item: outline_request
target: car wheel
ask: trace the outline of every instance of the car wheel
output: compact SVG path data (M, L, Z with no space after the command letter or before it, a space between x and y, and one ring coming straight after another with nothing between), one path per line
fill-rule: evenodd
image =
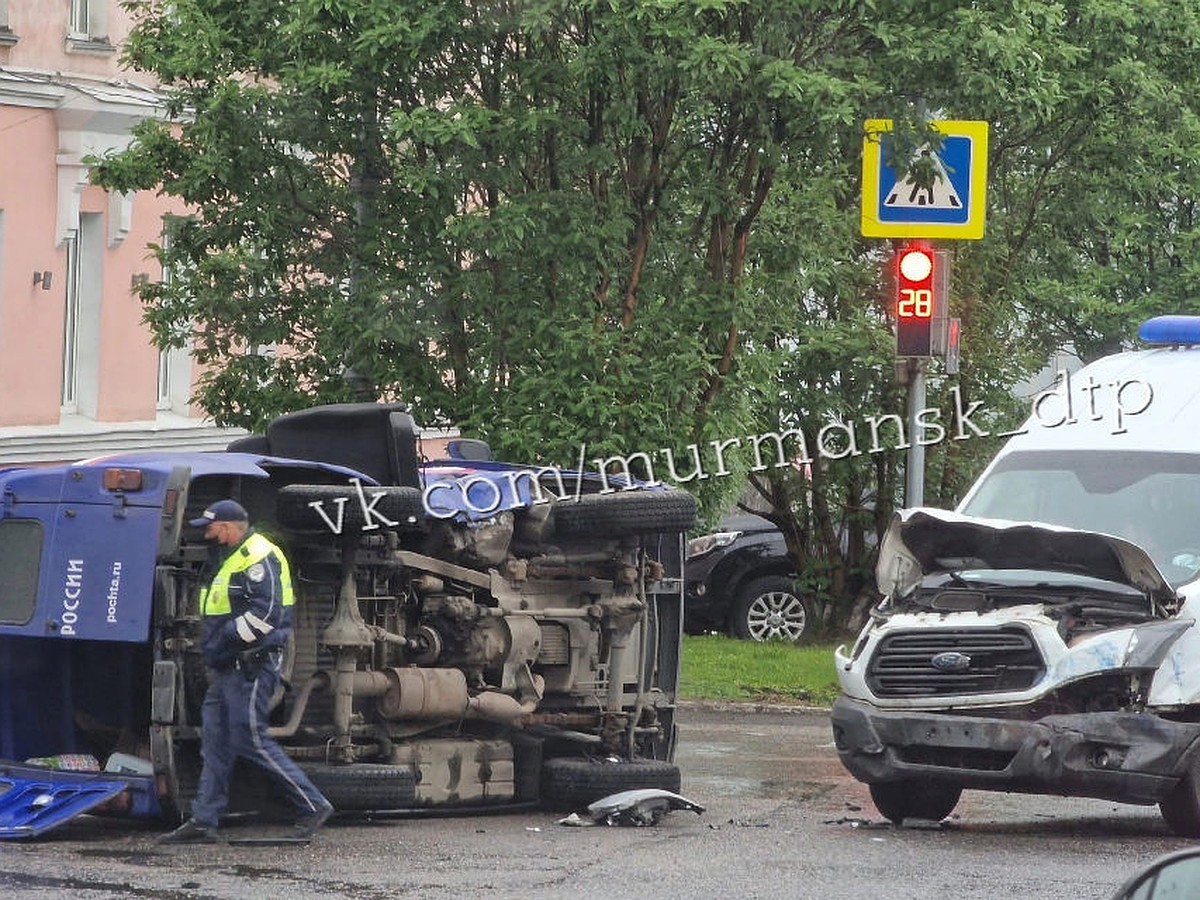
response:
M560 811L577 811L602 798L623 791L644 788L656 788L678 793L682 784L679 766L660 760L596 760L574 757L559 757L545 761L541 777L541 804L544 809Z
M797 642L811 636L815 616L811 602L797 593L792 578L785 576L771 576L753 580L739 589L732 614L731 626L734 635L743 639L759 641L778 640Z
M910 779L906 780L870 784L869 789L873 802L880 813L895 824L900 824L906 819L919 819L940 821L951 813L961 797L962 787L952 783L931 779Z

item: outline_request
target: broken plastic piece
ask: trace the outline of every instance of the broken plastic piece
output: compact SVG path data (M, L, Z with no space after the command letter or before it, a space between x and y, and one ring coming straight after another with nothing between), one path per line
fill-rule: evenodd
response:
M647 788L624 791L605 797L590 804L587 809L594 821L611 825L654 826L671 810L686 809L700 814L704 811L704 807L679 795L662 789Z
M60 771L30 766L4 765L0 769L0 840L19 839L35 837L95 808L130 787L125 780L106 779L95 775L70 771Z

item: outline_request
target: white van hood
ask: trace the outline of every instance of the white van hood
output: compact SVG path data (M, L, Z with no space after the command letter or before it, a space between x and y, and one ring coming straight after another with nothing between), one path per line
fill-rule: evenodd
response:
M1119 537L1043 524L974 517L934 508L899 509L882 541L876 571L878 589L886 596L906 596L926 575L983 569L1023 569L1085 575L1132 587L1158 602L1169 602L1177 594L1142 548Z

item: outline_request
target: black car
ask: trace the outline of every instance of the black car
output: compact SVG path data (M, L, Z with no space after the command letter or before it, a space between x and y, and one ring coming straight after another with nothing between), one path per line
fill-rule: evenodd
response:
M718 530L689 540L687 552L684 627L692 634L715 630L745 639L799 641L812 634L816 620L814 603L798 591L793 563L788 554L784 536L774 524L761 516L741 514L722 518Z

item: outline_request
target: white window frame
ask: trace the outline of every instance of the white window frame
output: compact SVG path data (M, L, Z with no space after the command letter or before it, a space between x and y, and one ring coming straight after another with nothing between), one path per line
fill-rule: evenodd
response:
M172 362L172 350L160 350L158 361L156 409L160 411L171 411L173 404L173 390L172 392L174 369Z
M185 346L159 350L157 381L156 410L160 412L171 412L186 416L191 398L192 380L192 348L190 338ZM164 218L161 241L164 250L169 248L172 240L172 229L177 227L179 220L176 216ZM167 287L175 279L175 272L171 267L163 266L160 281Z
M156 409L171 411L173 404L173 376L175 369L172 358L172 349L160 349L158 363ZM161 240L164 251L170 248L171 236L171 225L169 220L164 222ZM172 282L174 275L173 269L165 265L162 270L161 281L164 287L168 287Z
M69 37L80 39L88 39L92 35L90 12L92 0L70 0Z
M104 231L102 214L81 212L75 232L67 237L67 277L63 337L62 413L80 415L94 419L98 413L101 340Z
M106 49L108 44L107 29L107 11L106 0L67 0L70 4L67 37L69 42L75 42L83 44L103 45L91 49ZM8 0L0 0L1 4Z
M71 414L77 412L79 379L78 363L79 351L79 309L80 305L79 244L78 231L66 240L66 285L64 306L63 359L61 401L62 413Z

